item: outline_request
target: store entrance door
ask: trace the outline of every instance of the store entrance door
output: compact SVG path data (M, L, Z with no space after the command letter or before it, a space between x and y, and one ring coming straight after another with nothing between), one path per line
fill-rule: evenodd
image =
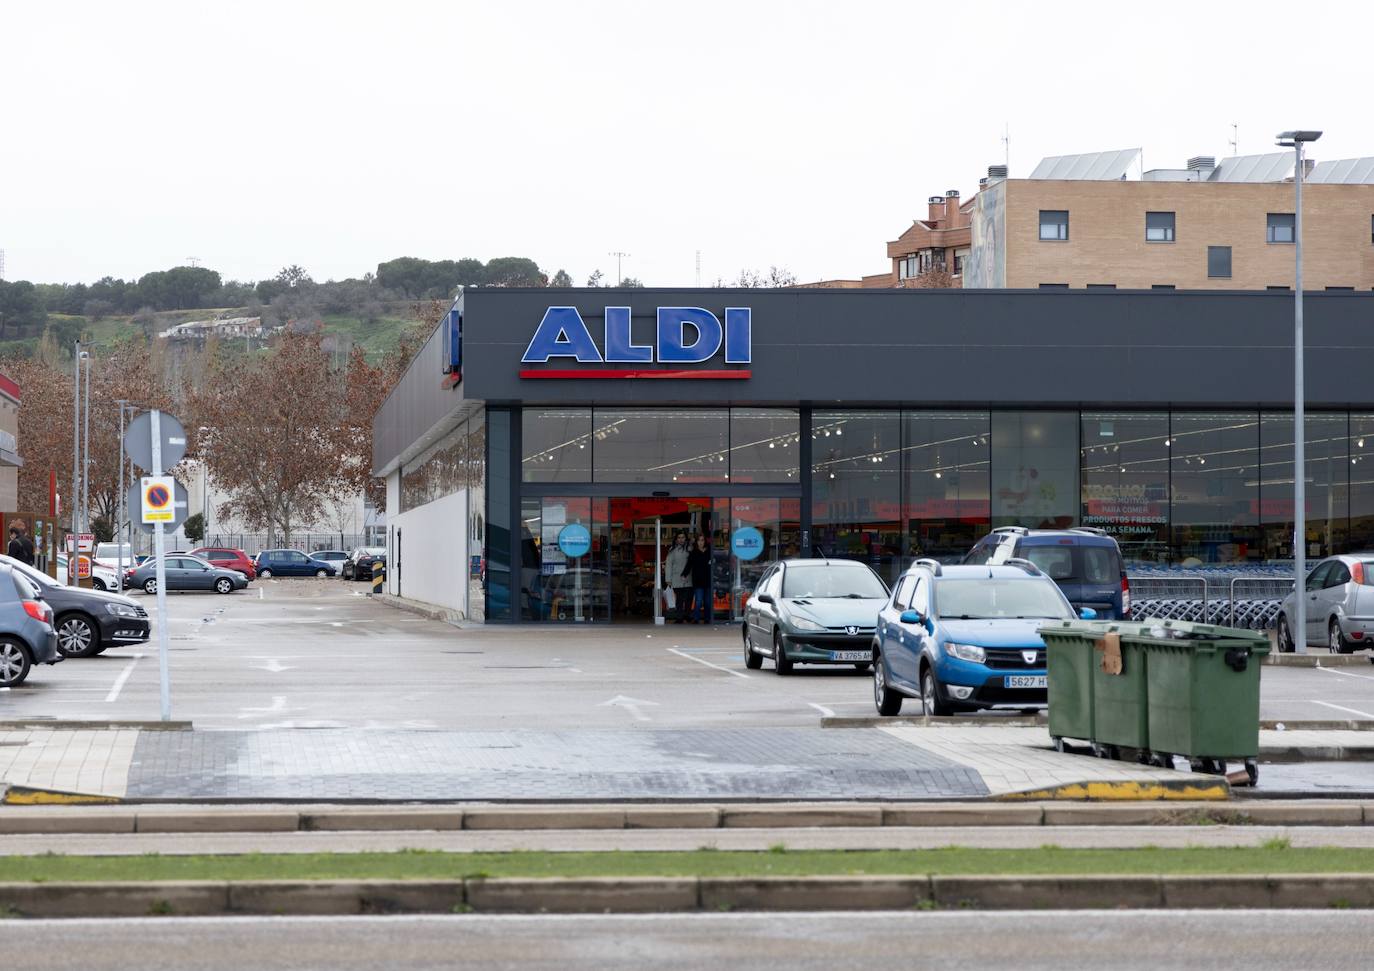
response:
M712 500L708 498L612 498L609 503L610 569L612 592L611 614L613 619L652 622L655 615L655 590L656 568L666 560L678 534L685 534L689 548L697 535L712 537ZM663 586L675 588L690 588L690 579L662 576ZM676 609L664 613L670 621L675 617Z

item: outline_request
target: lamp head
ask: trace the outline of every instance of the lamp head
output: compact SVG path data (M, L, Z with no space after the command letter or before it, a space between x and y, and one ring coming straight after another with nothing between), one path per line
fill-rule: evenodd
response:
M1309 130L1295 130L1279 133L1277 144L1284 147L1294 147L1300 143L1314 142L1320 138L1323 133L1319 131Z

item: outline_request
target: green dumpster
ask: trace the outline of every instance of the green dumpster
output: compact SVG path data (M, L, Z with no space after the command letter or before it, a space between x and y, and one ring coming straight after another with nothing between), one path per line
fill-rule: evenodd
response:
M1205 771L1224 771L1227 759L1245 760L1253 784L1257 772L1255 761L1258 754L1260 666L1271 647L1264 633L1182 621L1145 620L1154 635L1144 639L1148 686L1148 729L1151 747L1157 752L1185 756Z
M1147 631L1144 624L1121 621L1069 621L1039 629L1047 649L1048 728L1057 748L1062 750L1064 737L1091 741L1096 754L1117 757L1119 747L1149 750L1146 661L1140 644ZM1103 654L1097 647L1110 634L1118 635L1121 660L1120 672L1110 674L1103 671Z

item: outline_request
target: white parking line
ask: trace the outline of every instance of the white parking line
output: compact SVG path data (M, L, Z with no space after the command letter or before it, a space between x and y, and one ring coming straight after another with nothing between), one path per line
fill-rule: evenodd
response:
M1323 671L1329 673L1366 680L1374 680L1373 676L1356 674L1336 668L1318 666L1315 670Z
M807 702L808 705L818 710L823 717L834 717L835 713L833 710L819 704L812 702Z
M1374 715L1366 712L1319 700L1313 700L1313 703L1326 707L1356 715L1366 719L1370 719L1374 720Z
M714 669L742 678L748 678L749 676L743 672L721 666L684 652L675 648L668 649L668 651L686 659L693 661Z
M116 701L136 665L145 655L140 653L134 655L118 676L104 701L110 703Z

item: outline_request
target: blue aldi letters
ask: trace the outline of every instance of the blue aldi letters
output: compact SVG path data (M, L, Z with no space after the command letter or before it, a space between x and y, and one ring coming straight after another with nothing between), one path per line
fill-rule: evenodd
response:
M726 308L724 326L712 311L693 307L661 307L657 309L656 334L657 356L654 346L633 343L631 332L631 307L605 307L604 358L598 349L577 308L569 305L548 308L522 358L522 364L547 363L551 358L570 357L581 363L651 363L696 364L710 360L724 347L726 364L751 364L751 308Z

